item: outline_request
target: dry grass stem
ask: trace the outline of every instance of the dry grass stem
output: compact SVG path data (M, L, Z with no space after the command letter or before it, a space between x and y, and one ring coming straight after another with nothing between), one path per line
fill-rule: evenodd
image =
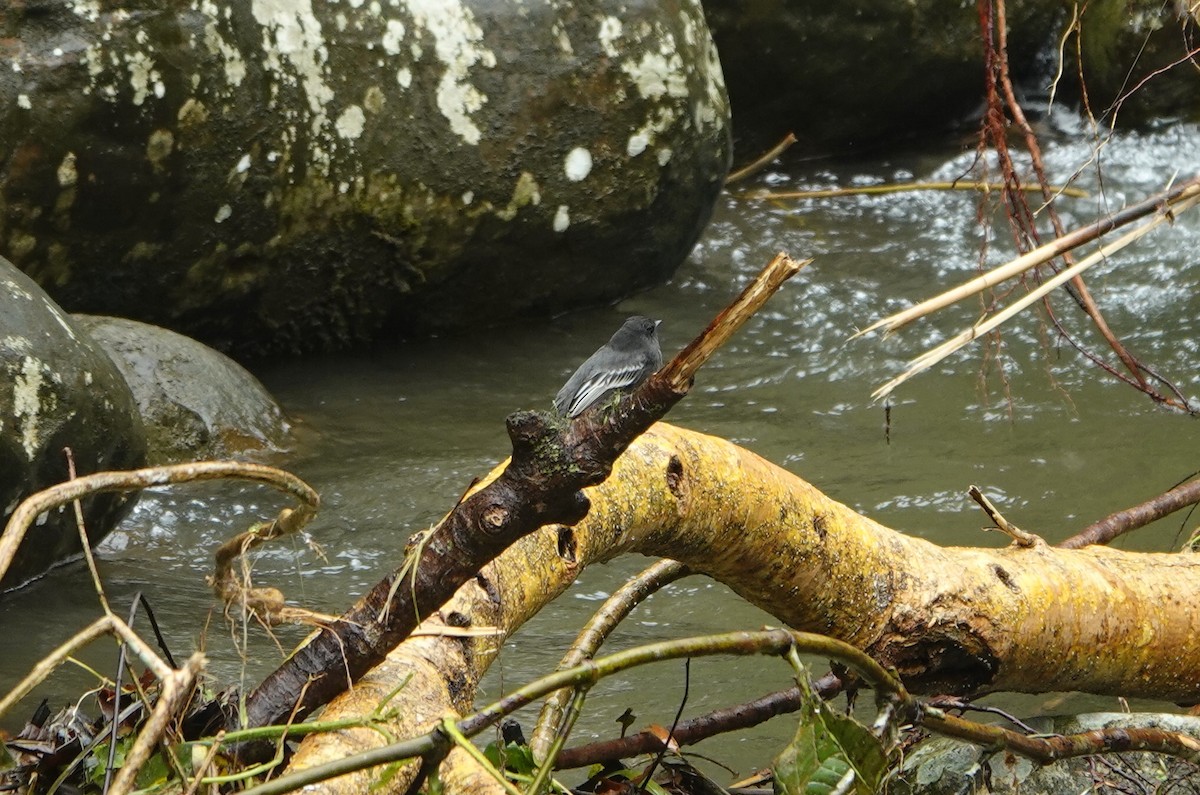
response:
M781 141L754 161L742 168L727 175L725 182L726 186L752 176L760 171L781 155L797 141L794 133L789 132Z
M33 522L42 514L78 499L97 493L140 491L147 488L189 482L222 479L241 479L273 486L293 496L314 513L319 505L319 497L312 488L292 474L269 466L240 462L195 462L183 464L130 470L93 473L58 484L29 496L14 510L0 538L0 579L7 572L17 550Z
M972 280L903 311L884 318L855 333L852 339L882 328L888 334L913 321L1005 281L1046 262L1123 224L1156 212L1165 219L1184 202L1200 195L1200 179L1193 179L1164 196L1153 197L1101 221L1066 234Z
M778 192L764 191L745 193L742 198L757 200L797 200L831 198L860 195L879 195L917 191L975 191L984 193L1001 192L1007 188L1002 182L957 181L946 181L886 184L857 187ZM1086 198L1090 195L1082 189L1066 186L1051 186L1050 190L1056 193L1075 198ZM1039 185L1022 185L1020 189L1029 192L1042 192Z
M192 687L205 666L205 657L199 652L193 654L180 670L171 672L161 679L159 695L155 706L136 739L126 753L122 766L113 780L107 795L126 795L135 787L137 774L167 733L170 723L190 700Z
M6 714L9 710L49 676L57 667L65 662L78 649L83 647L112 630L112 616L103 616L78 632L39 661L25 678L12 687L0 701L0 717Z
M871 397L876 400L886 397L900 385L914 376L932 367L976 339L984 336L1058 287L1135 241L1163 223L1173 219L1172 215L1162 214L1089 255L1071 267L1063 270L1003 310L978 322L969 328L911 361L908 369L873 392ZM1173 208L1173 213L1177 214L1193 207L1200 202L1200 193ZM937 302L949 292L924 303ZM877 324L859 333L865 333L880 325Z
M607 638L632 611L648 597L665 586L692 573L685 565L674 560L664 559L653 564L626 582L605 601L579 632L571 647L559 663L558 670L567 669L593 657ZM572 699L572 691L563 689L547 697L542 707L529 744L535 760L540 763L546 759L559 734L569 704Z

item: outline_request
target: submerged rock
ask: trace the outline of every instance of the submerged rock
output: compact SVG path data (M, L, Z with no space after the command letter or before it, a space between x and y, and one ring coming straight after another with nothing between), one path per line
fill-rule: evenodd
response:
M145 434L131 394L112 360L35 284L5 259L0 258L0 506L5 524L21 500L42 489L68 479L69 471L64 449L70 447L78 474L142 466L145 458ZM28 532L5 576L0 579L0 591L17 587L81 550L74 512L68 507L46 513ZM101 494L82 500L84 521L92 544L101 540L128 511L136 497L132 495Z
M77 315L72 318L111 356L132 391L146 429L149 463L162 464L194 460L226 458L247 452L279 450L286 442L288 426L281 409L254 376L226 356L194 340L171 331L132 320L99 316Z
M923 742L905 756L899 776L892 781L888 791L902 795L943 795L1003 793L1071 793L1102 791L1112 777L1108 770L1121 769L1120 780L1161 782L1168 778L1180 791L1194 792L1200 780L1195 764L1149 752L1113 754L1103 757L1108 763L1098 768L1097 757L1087 756L1066 759L1044 766L1006 750L992 751L968 742L947 737L934 737ZM1194 737L1200 732L1200 718L1188 715L1143 713L1089 713L1075 716L1038 717L1024 721L1044 736L1083 734L1087 732L1131 728L1159 729Z
M729 161L729 112L721 71L699 2L627 4L610 0L563 4L484 0L401 0L389 3L313 3L309 0L121 0L115 3L19 3L7 11L5 39L0 39L0 248L71 310L132 317L181 330L220 348L254 353L334 348L375 336L385 324L419 330L486 323L525 312L547 312L608 300L663 280L684 259L710 214Z

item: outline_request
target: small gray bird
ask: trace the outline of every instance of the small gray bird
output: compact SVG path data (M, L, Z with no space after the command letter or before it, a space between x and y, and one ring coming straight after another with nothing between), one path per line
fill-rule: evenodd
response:
M657 333L658 321L642 316L629 317L607 343L590 356L568 380L554 399L554 408L572 419L618 390L630 389L640 384L662 366L662 356Z

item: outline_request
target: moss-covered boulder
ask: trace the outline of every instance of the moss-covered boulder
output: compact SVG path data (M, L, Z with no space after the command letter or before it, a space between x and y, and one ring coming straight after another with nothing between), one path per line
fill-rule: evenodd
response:
M131 395L115 365L34 282L0 257L0 519L5 523L21 500L42 489L68 479L69 471L64 448L70 448L79 475L110 469L136 468L144 463L145 440L142 425ZM5 575L0 580L0 591L19 586L81 550L74 511L67 508L49 512L30 529ZM132 506L133 497L105 493L82 500L84 522L93 544L105 536Z
M805 152L845 154L864 149L894 146L931 130L944 129L979 109L985 95L984 49L978 5L957 0L847 0L835 3L812 0L705 0L706 11L721 57L733 109L739 158L746 159L793 131ZM1139 86L1122 111L1124 122L1143 121L1153 116L1196 118L1200 110L1200 77L1186 57L1198 34L1195 18L1177 13L1179 6L1146 0L1105 0L1076 6L1057 0L1007 0L1008 54L1012 78L1036 100L1032 110L1044 110L1053 82L1061 104L1079 101L1078 74L1085 75L1092 112L1100 116L1122 92ZM1066 38L1060 70L1059 46L1076 8L1082 39ZM1082 51L1082 69L1074 54ZM1175 68L1155 74L1174 62Z
M744 157L794 131L804 150L845 154L860 148L904 139L918 131L943 126L979 105L983 96L983 51L977 5L956 0L849 0L833 3L810 0L706 0L709 21L720 52L734 114L739 153ZM1025 65L1017 77L1028 75L1036 53L1044 46L1062 13L1062 3L1043 0L1008 0L1010 58L1015 65Z
M254 376L226 356L190 338L162 328L131 320L103 316L73 315L75 322L108 353L122 374L135 399L146 429L148 462L155 464L226 458L281 450L287 441L288 424L280 407Z
M1200 120L1200 71L1196 67L1195 48L1200 37L1200 9L1193 3L1162 3L1145 0L1098 0L1083 7L1078 26L1081 35L1066 48L1067 61L1060 89L1068 101L1080 103L1085 90L1088 111L1100 121L1102 127L1113 125L1128 127L1163 120Z
M419 329L481 323L610 299L664 279L682 261L707 219L729 162L728 107L719 65L698 0L628 4L611 0L551 4L500 0L399 0L387 3L315 3L308 0L116 0L112 2L17 3L0 16L0 248L70 310L132 317L181 330L220 348L254 352L331 348L374 336L386 324Z

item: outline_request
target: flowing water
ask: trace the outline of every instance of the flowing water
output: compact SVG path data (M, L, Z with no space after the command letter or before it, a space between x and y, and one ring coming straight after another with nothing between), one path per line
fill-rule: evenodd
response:
M940 142L926 149L847 162L789 162L724 196L703 239L670 283L612 307L441 339L379 345L374 351L273 364L255 370L297 423L295 448L277 462L308 480L322 494L323 510L310 529L326 555L321 559L298 542L265 551L255 565L257 582L282 587L296 603L336 614L399 562L406 537L440 517L470 482L508 454L503 418L515 409L547 406L563 379L631 313L662 317L661 338L668 357L688 341L780 250L817 260L784 288L702 372L691 395L670 413L670 422L731 439L812 482L831 496L898 530L948 544L999 546L1005 538L979 531L985 522L964 491L978 483L1013 522L1058 541L1105 514L1160 493L1197 469L1198 421L1163 409L1085 361L1035 312L1010 322L1000 352L976 344L898 389L888 417L871 390L902 370L907 360L975 320L981 304L973 299L887 339L847 339L858 326L975 275L982 253L993 266L1012 256L1012 237L1002 216L990 212L987 231L976 222L980 196L972 191L917 192L816 200L751 200L744 192L874 185L878 183L954 179L971 169L972 143ZM101 551L101 569L118 613L143 591L177 656L204 645L219 680L255 682L304 633L282 629L278 647L252 630L250 660L238 657L239 638L213 609L204 578L218 542L273 513L282 501L263 489L207 485L151 492ZM1099 266L1086 278L1113 329L1140 356L1200 404L1200 213L1192 212ZM1043 139L1052 180L1060 183L1076 172L1089 197L1060 199L1065 224L1075 227L1160 190L1173 176L1191 177L1200 161L1200 127L1181 125L1115 137L1100 147L1067 121ZM69 566L0 602L0 690L99 612L82 568ZM598 602L650 561L631 557L585 571L571 590L517 634L485 683L482 703L551 669ZM714 582L694 577L653 596L623 626L607 648L773 623ZM639 724L670 724L684 690L683 664L661 664L614 678L593 690L575 740L614 734L616 716L632 705ZM685 718L789 685L789 670L775 659L693 663ZM793 727L786 718L698 747L742 771L766 764ZM1117 706L1115 700L1052 695L1009 698L1004 704L1024 714ZM1175 516L1117 544L1148 549L1174 549L1198 523ZM83 669L70 666L36 694L64 704L93 681ZM1059 318L1095 351L1102 347L1062 293L1054 299ZM111 675L113 650L101 643L79 657ZM37 702L32 698L5 725L17 723Z

